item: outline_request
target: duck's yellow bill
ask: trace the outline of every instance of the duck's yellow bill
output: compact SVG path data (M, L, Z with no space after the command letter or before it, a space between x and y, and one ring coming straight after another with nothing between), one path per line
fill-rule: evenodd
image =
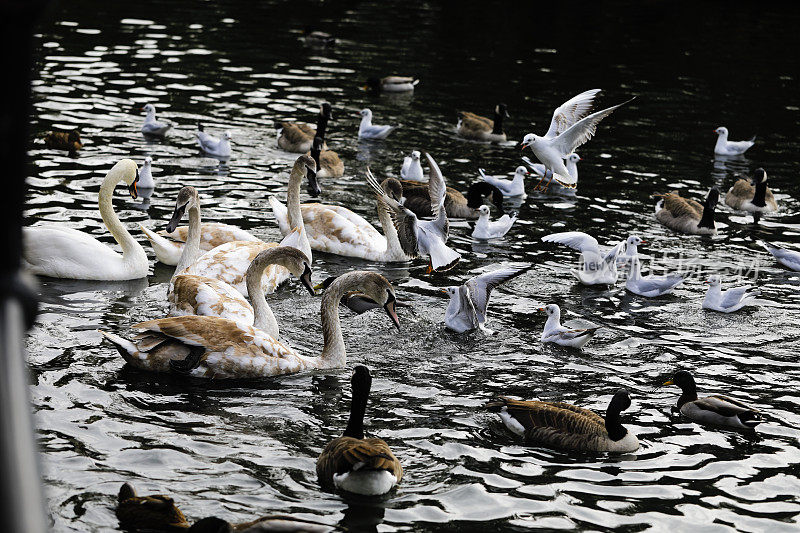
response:
M675 383L671 380L669 380L665 382L661 385L664 386L672 385Z

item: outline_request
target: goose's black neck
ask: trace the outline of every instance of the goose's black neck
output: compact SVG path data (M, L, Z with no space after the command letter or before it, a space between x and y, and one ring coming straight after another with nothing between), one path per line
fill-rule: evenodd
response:
M766 204L765 201L767 186L766 180L760 182L755 185L755 191L754 196L752 200L752 204L758 207L765 207Z
M484 181L479 181L470 185L467 194L467 206L474 209L479 208L484 202L484 198L491 196L493 204L497 207L502 210L503 195L501 191L494 186Z
M364 417L371 384L371 377L368 372L361 373L357 369L352 381L352 398L349 420L343 436L359 439L364 439Z
M496 109L495 112L494 117L492 134L500 135L503 134L503 127L502 129L503 124L504 114L501 109Z
M610 439L614 441L618 441L624 438L627 434L627 429L622 425L620 416L621 410L615 407L610 405L606 413L605 422L605 426Z
M328 113L321 111L319 115L316 130L315 136L318 137L324 141L328 122L329 118Z
M704 228L715 229L715 223L714 219L715 215L716 203L709 198L707 198L704 207L701 219L697 226L700 228Z
M311 157L315 160L316 166L318 170L321 168L320 163L320 157L321 147L323 143L322 138L318 136L315 136L310 153Z

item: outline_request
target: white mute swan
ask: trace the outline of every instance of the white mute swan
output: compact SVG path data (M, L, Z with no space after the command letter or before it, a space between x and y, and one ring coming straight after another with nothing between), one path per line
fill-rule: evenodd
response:
M137 198L138 167L134 161L126 158L119 161L107 174L102 183L99 194L99 210L104 223L122 249L120 254L84 232L67 227L47 226L28 227L23 229L23 266L35 274L57 278L116 281L142 278L148 276L149 264L145 251L122 224L113 209L112 198L115 187L121 180L126 183L133 198Z
M380 304L399 329L399 322L395 310L395 295L391 284L381 275L373 272L355 271L339 276L323 294L321 305L321 314L324 345L321 354L316 357L300 354L258 329L238 322L216 317L194 316L174 317L148 321L134 325L133 329L141 331L130 341L118 335L101 331L104 337L113 343L127 363L135 367L156 372L174 371L194 377L219 379L230 378L260 378L315 369L342 368L346 363L346 351L339 318L339 300L350 291L360 291Z

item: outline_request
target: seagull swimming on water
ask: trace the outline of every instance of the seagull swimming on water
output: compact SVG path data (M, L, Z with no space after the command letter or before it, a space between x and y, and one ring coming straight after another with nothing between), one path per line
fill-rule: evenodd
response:
M231 156L231 150L230 141L232 137L229 132L225 131L220 139L219 139L204 132L204 128L202 124L198 123L198 131L194 132L199 146L202 151L214 157L223 158L227 158Z
M479 216L472 233L473 238L486 240L503 237L511 228L517 219L516 213L511 216L504 214L495 221L490 221L490 209L487 205L483 205L478 208Z
M140 109L146 112L146 118L141 130L143 134L153 136L163 137L172 126L169 124L162 122L156 120L156 110L154 106L148 103Z
M724 127L719 127L713 131L718 135L714 150L715 155L740 155L746 152L749 148L753 146L756 138L754 135L749 141L728 141L728 130Z
M382 125L372 125L372 113L370 109L366 108L360 111L361 121L358 132L358 139L369 139L380 140L384 139L395 129L400 126Z
M420 152L415 150L411 152L410 156L405 157L400 173L402 179L413 181L424 182L423 170L420 163Z
M743 286L731 288L724 291L721 290L721 280L719 275L712 275L706 283L710 284L702 304L702 308L725 313L729 313L734 312L748 305L755 305L759 302L756 298L760 293L759 289L755 289L751 286Z
M541 342L546 343L553 343L568 347L581 348L592 338L600 327L596 326L585 328L574 328L560 324L560 307L556 304L550 304L543 308L539 308L539 311L544 311L548 316L541 337Z
M759 241L759 244L767 250L778 262L780 264L794 271L800 271L800 252L795 251L779 247L764 241Z
M563 161L579 147L591 139L595 134L597 125L606 117L619 107L628 103L633 99L586 116L591 109L594 97L601 90L593 89L577 95L560 106L555 111L551 121L550 127L544 136L540 136L530 133L525 136L521 144L522 149L529 147L546 169L553 172L553 178L564 187L572 188L577 184L577 179L571 176Z
M501 284L527 271L531 265L507 267L479 275L469 279L463 285L446 287L441 291L451 296L445 315L445 323L448 328L458 333L462 333L479 328L488 334L493 334L492 330L485 328L485 324L489 300L492 290Z

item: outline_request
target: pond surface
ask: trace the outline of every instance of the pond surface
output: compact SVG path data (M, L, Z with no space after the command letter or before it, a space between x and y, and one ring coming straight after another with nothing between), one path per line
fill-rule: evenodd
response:
M760 238L800 248L798 56L798 14L754 4L751 8L697 4L685 13L659 2L633 3L615 14L599 2L576 10L538 4L371 2L244 2L60 2L42 23L37 40L33 133L80 126L86 145L75 159L31 140L29 223L52 223L82 229L111 242L97 211L98 187L107 169L121 157L153 157L157 187L151 198L132 201L121 187L114 198L117 212L154 259L151 277L121 284L42 279L43 311L28 341L49 508L55 531L109 531L118 528L113 509L120 484L129 480L143 493L169 493L192 520L213 514L238 522L272 512L291 513L360 530L627 530L796 530L800 513L799 274L783 269L756 244ZM322 201L349 207L377 224L373 200L363 180L367 163L378 176L397 175L405 153L427 149L438 161L450 185L465 191L481 166L493 174L511 174L520 161L517 147L484 145L456 139L453 128L459 108L487 114L501 101L509 105L508 139L546 130L553 108L576 93L601 87L597 109L639 96L602 123L594 140L582 146L578 194L532 193L522 205L507 204L521 219L503 241L474 243L468 223L454 220L450 241L464 258L451 272L425 276L425 262L384 265L315 253L314 280L358 268L383 272L413 308L401 309L399 334L383 313L341 314L348 352L348 368L247 383L190 383L128 369L115 350L101 340L96 328L125 332L132 323L165 315L169 267L157 263L137 224L163 229L180 186L190 184L201 191L204 219L236 224L270 241L280 238L267 195L283 195L293 156L277 149L275 125L286 119L312 121L322 99L335 107L327 142L346 162L345 178L324 181ZM510 435L482 406L493 394L560 400L603 411L618 387L629 388L635 402L622 419L643 443L635 454L595 457L527 447ZM407 472L398 490L381 502L354 501L320 491L313 470L318 453L346 424L352 366L367 364L375 376L367 418L368 432L389 442ZM609 289L579 286L569 274L576 252L539 242L548 232L588 231L605 244L637 233L649 243L640 249L658 269L693 268L698 271L671 296L651 301L627 294L622 283ZM721 233L713 239L676 235L654 221L652 194L674 189L698 199L713 185L722 190L763 165L782 209L758 224L720 204ZM702 392L726 392L764 412L765 421L754 434L703 427L670 414L679 389L655 387L678 367L692 369ZM489 326L499 334L451 334L442 325L446 301L438 290L498 264L521 262L534 268L493 293ZM268 300L293 346L316 353L322 345L318 303L294 280ZM718 271L732 284L741 273L760 287L768 304L728 316L700 310L706 274ZM582 317L604 326L582 352L539 344L544 317L534 311L545 303L559 303L567 318ZM418 75L422 80L412 98L369 97L359 89L366 76L396 73ZM191 133L200 119L210 132L232 131L235 156L225 164L199 155ZM357 143L358 109L370 106L378 122L404 124L384 143ZM164 142L148 142L139 132L143 116L134 109L150 101L176 127ZM734 139L759 138L745 158L713 159L714 128L725 125ZM305 48L300 39L306 25L332 32L341 40L330 51Z

